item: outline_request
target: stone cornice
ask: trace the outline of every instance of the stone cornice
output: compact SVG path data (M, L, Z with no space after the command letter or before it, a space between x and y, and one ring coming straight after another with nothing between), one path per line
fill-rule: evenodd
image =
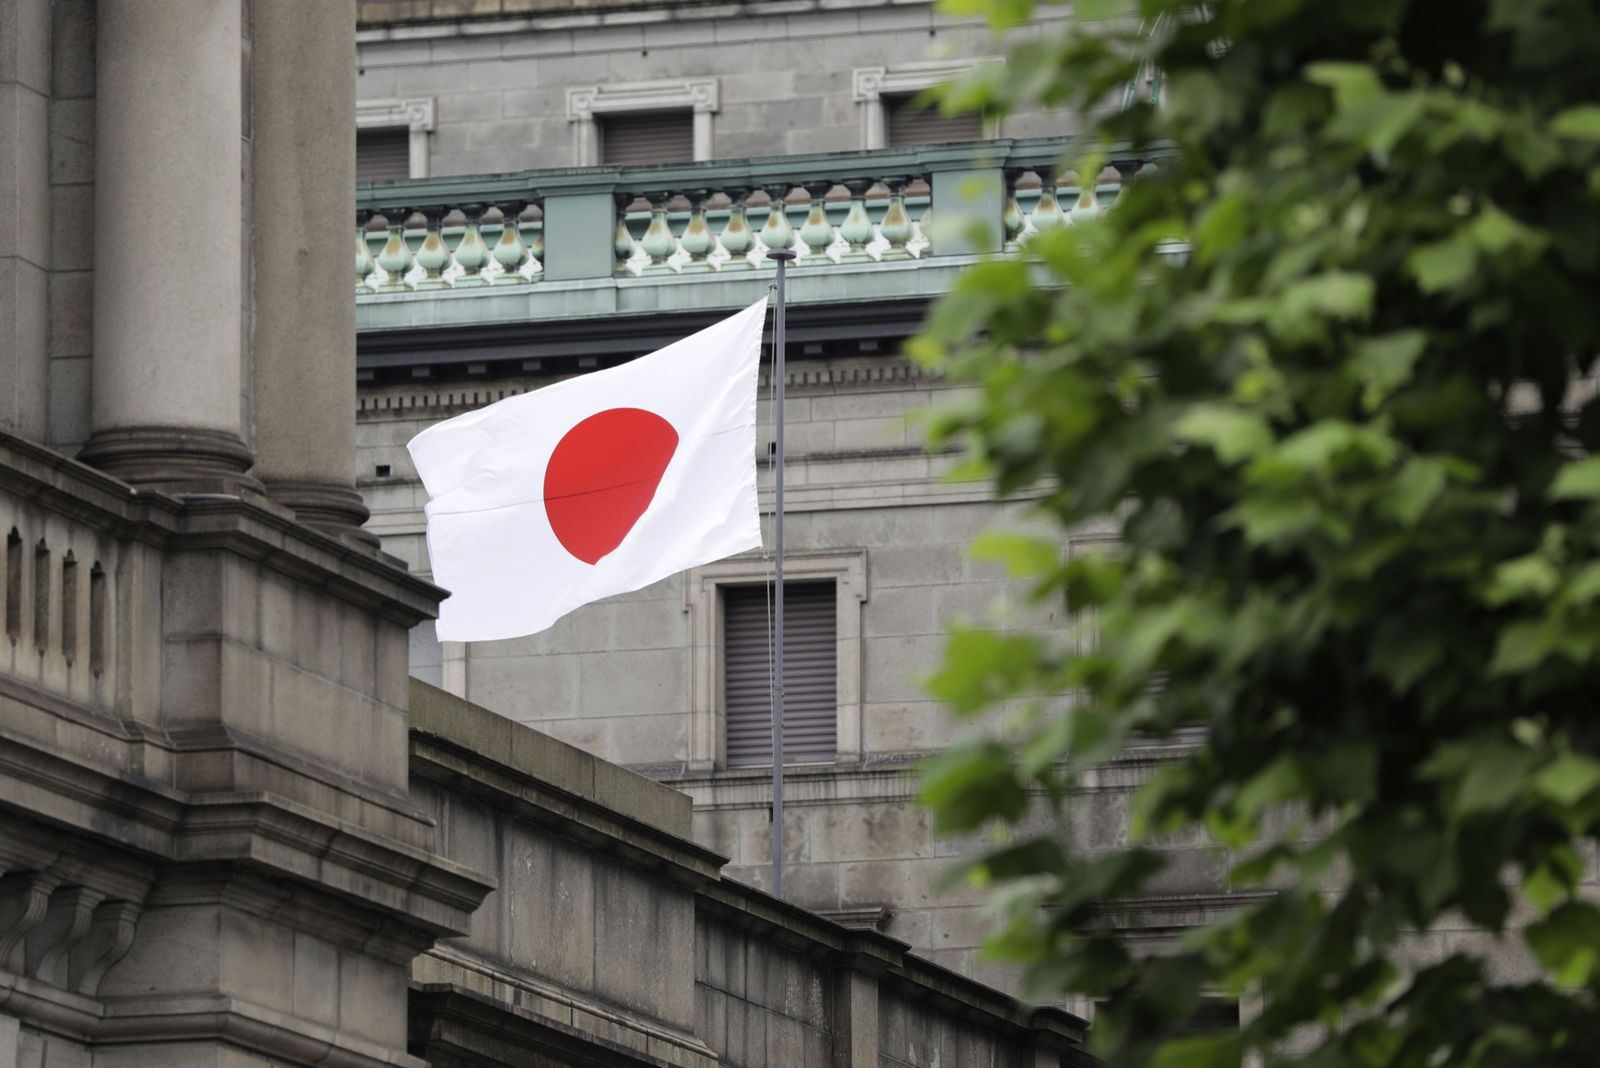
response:
M413 679L411 705L412 776L437 782L454 791L480 798L554 831L692 885L717 878L725 858L688 840L690 799L666 787L424 683Z
M727 879L699 890L696 908L734 927L755 932L806 956L829 958L841 966L875 975L913 1001L933 1004L941 1010L973 1020L992 1030L1019 1036L1026 1034L1064 1054L1081 1054L1087 1025L1080 1018L1059 1009L1032 1007L979 982L915 956L907 943L874 931L850 929L756 889Z
M105 842L136 861L184 864L229 863L332 892L389 918L397 934L410 929L415 949L435 938L466 932L471 914L494 884L463 866L395 840L345 823L284 798L265 793L191 794L131 775L110 773L56 754L35 743L0 736L0 806L23 818L48 820Z
M500 0L480 0L464 5L458 2L436 5L410 3L391 11L371 1L359 5L357 40L361 44L579 29L604 26L640 26L670 21L717 20L773 14L790 16L811 11L824 13L834 9L826 0L600 0L593 2L543 5L538 14L524 14L528 5L514 2L503 7ZM907 0L860 0L854 7L907 6ZM913 3L927 4L926 0L908 0Z
M715 1068L718 1061L711 1049L689 1047L684 1040L641 1035L647 1045L669 1048L676 1056L669 1059L613 1042L589 1029L582 1029L455 985L438 983L411 984L409 1045L436 1060L442 1052L451 1064L500 1065L522 1061L530 1051L561 1056L561 1063L588 1068ZM617 1024L626 1028L631 1020Z
M21 1017L56 1033L81 1041L105 1043L149 1043L220 1039L244 1051L258 1053L273 1062L296 1064L317 1068L428 1068L421 1058L396 1053L379 1044L236 998L223 996L100 999L84 997L0 969L0 1012Z

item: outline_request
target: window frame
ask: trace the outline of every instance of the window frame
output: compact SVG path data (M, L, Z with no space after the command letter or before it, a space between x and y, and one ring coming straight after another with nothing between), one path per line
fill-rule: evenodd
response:
M428 135L434 128L434 100L430 97L390 98L358 100L356 106L356 127L357 131L405 129L409 135L408 177L413 179L429 177Z
M864 151L888 148L888 99L914 95L974 69L981 64L1003 62L1000 57L981 57L974 59L945 60L905 64L890 68L882 66L854 69L852 73L853 96L860 116L860 146ZM981 132L984 140L1001 137L1002 123L1000 117L986 114L981 118Z
M690 617L690 770L726 770L726 706L724 698L723 611L722 586L759 584L773 579L773 561L757 557L737 557L690 570L686 576L684 610ZM862 715L863 611L868 598L866 550L785 554L785 583L833 580L835 596L836 724L835 765L859 763L862 756Z
M716 78L693 78L662 81L605 84L567 88L566 93L567 117L573 128L574 166L600 166L600 130L596 115L690 110L693 117L693 162L713 159L713 115L720 110L720 81Z

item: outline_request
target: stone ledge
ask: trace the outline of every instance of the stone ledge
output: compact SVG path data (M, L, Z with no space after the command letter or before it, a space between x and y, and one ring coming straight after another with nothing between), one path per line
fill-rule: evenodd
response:
M495 884L461 865L384 836L375 835L284 798L266 794L191 795L126 773L110 774L51 752L35 743L0 737L0 808L21 819L45 821L147 861L190 864L235 863L338 896L399 921L399 926L417 931L419 943L468 931L471 915Z
M874 975L913 1001L933 1004L941 1011L959 1015L1002 1034L1029 1038L1046 1048L1093 1063L1083 1049L1088 1023L1061 1009L1033 1007L970 978L913 955L907 943L874 931L848 929L823 917L748 886L726 879L698 891L697 907L735 928L761 932L763 936L808 956L830 958L842 966Z
M409 1046L434 1060L443 1052L448 1063L494 1066L527 1063L529 1053L559 1056L562 1064L595 1068L715 1068L718 1058L704 1046L697 1050L678 1042L647 1041L649 1049L641 1051L610 1040L593 1032L452 984L411 984Z
M687 838L691 832L692 801L683 794L412 677L410 681L410 726L413 734L437 739L507 769L679 838Z

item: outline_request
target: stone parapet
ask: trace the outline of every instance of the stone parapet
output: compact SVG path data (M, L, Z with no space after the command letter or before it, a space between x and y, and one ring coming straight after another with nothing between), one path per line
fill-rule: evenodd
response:
M925 1062L930 1053L952 1068L976 1065L1087 1066L1083 1021L1063 1011L1034 1008L912 954L906 943L873 931L853 930L721 875L722 860L675 833L688 798L666 803L672 792L421 683L413 682L413 794L439 828L437 848L464 865L495 874L498 884L466 936L446 940L416 960L412 970L411 1049L435 1064L479 1068L528 1063L649 1066L873 1066ZM626 776L626 788L606 788L607 776Z

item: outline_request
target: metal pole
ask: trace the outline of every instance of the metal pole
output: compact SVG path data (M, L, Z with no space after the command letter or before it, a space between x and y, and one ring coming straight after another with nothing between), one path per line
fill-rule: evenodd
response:
M782 733L784 682L783 648L784 595L783 544L784 494L784 416L786 315L785 292L787 262L797 256L791 249L770 249L767 258L776 261L776 294L773 335L775 398L775 538L774 673L772 703L773 795L772 818L772 893L782 898L783 850L783 760ZM775 207L781 211L782 201L775 201Z

